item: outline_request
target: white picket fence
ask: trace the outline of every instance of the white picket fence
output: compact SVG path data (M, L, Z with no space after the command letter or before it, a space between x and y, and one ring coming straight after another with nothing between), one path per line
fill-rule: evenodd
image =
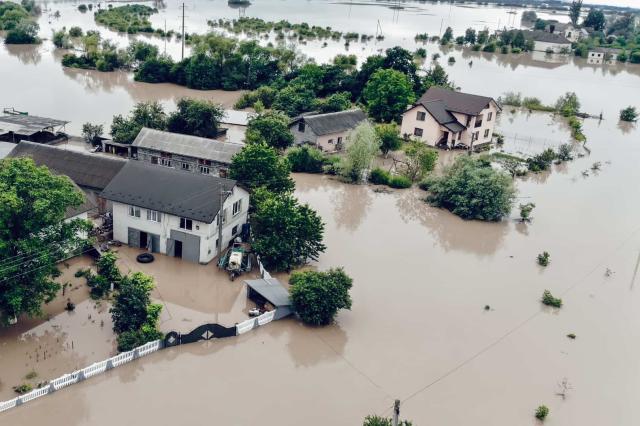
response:
M49 382L47 385L15 398L7 401L0 402L0 412L10 409L42 396L56 391L70 385L77 383L95 375L102 373L108 370L159 350L163 347L163 340L157 340L145 344L130 351L121 353L113 357L103 361L95 363L83 369L62 376Z
M0 402L0 412L2 412L40 397L99 374L159 350L163 348L163 340L157 340L135 348L130 351L121 353L106 360L94 363L83 369L62 376L49 382L47 385L10 400ZM267 324L273 321L275 316L276 310L263 313L263 314L257 317L249 319L236 325L236 335L240 335L259 327ZM262 278L270 280L271 276L268 271L267 272L258 256L257 260Z

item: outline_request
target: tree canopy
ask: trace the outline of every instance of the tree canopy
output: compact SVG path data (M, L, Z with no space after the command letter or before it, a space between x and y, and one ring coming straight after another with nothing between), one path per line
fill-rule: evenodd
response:
M376 121L385 122L398 121L405 110L415 99L414 91L407 76L399 71L388 69L380 69L373 74L365 86L363 93L363 98L367 107L370 116Z
M278 155L274 148L269 147L265 142L248 144L238 153L233 157L230 169L230 177L236 180L247 187L252 190L263 187L274 193L290 192L294 188L295 184L290 177L290 166L287 159Z
M167 131L208 138L214 138L218 135L219 129L219 124L225 113L222 106L211 101L183 98L177 102L177 110L169 115L167 122Z
M293 144L294 140L293 134L289 131L289 118L281 112L271 111L259 115L251 119L248 124L245 136L245 142L249 144L256 143L265 143L269 146L277 150L283 150L289 147Z
M86 240L81 236L92 227L86 221L77 219L64 221L67 209L79 206L83 201L83 195L67 177L52 174L46 167L37 167L31 159L22 158L0 160L0 313L6 316L17 316L23 313L33 316L41 313L41 304L52 301L60 287L53 279L60 274L55 264L73 252L82 248Z
M275 270L288 270L304 264L310 260L317 260L319 254L325 250L323 242L324 225L318 214L306 204L301 205L291 194L271 194L265 193L259 195L255 213L252 218L253 230L253 248L260 255L265 267Z
M389 151L394 151L399 149L402 145L402 140L399 134L399 126L395 123L384 123L375 125L375 130L376 134L380 141L380 149L385 156Z
M126 117L119 115L114 116L111 127L111 134L114 142L126 144L131 144L135 139L140 130L144 127L160 130L165 130L167 118L163 108L158 102L140 102L135 105L130 115Z
M452 165L446 168L442 176L431 176L420 186L430 192L426 200L435 206L444 208L465 219L474 219L488 221L498 221L510 213L515 196L515 190L512 180L509 175L492 168L490 164L484 160L468 156L459 156Z
M308 271L294 272L290 278L290 290L291 300L294 310L307 325L327 325L331 323L340 309L351 309L352 302L349 292L354 282L341 267L324 272Z
M380 148L380 140L371 124L366 121L361 123L347 136L345 154L340 161L339 168L340 174L344 177L354 182L359 182L363 177L364 172L369 169L373 160Z
M596 31L600 31L604 30L606 23L606 19L603 11L599 9L591 8L588 13L583 23L584 26L593 28Z

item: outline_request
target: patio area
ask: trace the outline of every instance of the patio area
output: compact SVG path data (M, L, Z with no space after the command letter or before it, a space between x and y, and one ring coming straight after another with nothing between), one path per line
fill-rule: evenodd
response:
M177 331L184 333L189 332L198 326L208 323L217 323L224 326L232 326L249 318L248 312L256 305L247 298L247 291L243 280L259 277L257 272L243 274L232 282L226 272L217 269L216 259L205 266L154 252L155 260L151 263L143 264L136 261L136 256L145 250L123 246L115 248L119 257L118 265L123 273L140 271L153 277L156 285L151 297L158 303L163 304L159 327L162 332Z

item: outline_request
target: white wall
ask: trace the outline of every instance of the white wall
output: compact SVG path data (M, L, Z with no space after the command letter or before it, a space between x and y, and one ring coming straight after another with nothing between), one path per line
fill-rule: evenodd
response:
M165 213L161 213L161 222L147 220L147 208L140 208L140 218L129 216L129 205L117 202L113 202L113 227L114 239L128 245L128 227L160 236L160 252L167 255L167 242L171 237L171 230L174 230L198 236L200 237L200 263L207 263L217 256L216 240L218 237L217 218L211 223L200 222L193 220L192 230L180 229L180 217ZM249 204L249 195L247 191L236 186L231 194L224 203L224 208L227 212L227 219L223 227L223 250L233 238L232 231L234 226L238 226L237 232L241 232L241 225L246 223ZM234 202L242 199L240 212L232 217L232 206Z
M539 41L535 41L534 46L534 50L539 51L546 52L549 48L555 53L560 53L565 48L571 50L571 44L569 43L564 44L558 43L552 43Z
M411 138L415 138L433 146L439 141L444 131L449 130L439 124L426 110L422 105L418 105L404 112L400 132L403 137L406 133ZM474 141L474 145L490 142L492 139L498 108L493 101L478 115L482 115L482 125L477 128L474 127L476 122L476 116L471 116L469 123L469 127L463 131L459 141L457 135L449 131L449 144L455 139L455 143L463 143L471 147L471 140L474 133L478 132L478 139ZM466 125L468 118L466 114L454 112L453 114L462 125ZM417 137L413 136L415 127L423 129L423 133L422 137ZM420 110L426 113L425 121L421 121L417 120L417 114ZM487 137L483 135L488 128L489 131ZM491 120L487 120L490 112L492 115Z

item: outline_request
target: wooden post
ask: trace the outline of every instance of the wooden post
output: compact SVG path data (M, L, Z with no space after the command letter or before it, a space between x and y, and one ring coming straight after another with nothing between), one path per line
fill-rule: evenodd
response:
M398 400L396 399L394 403L393 420L393 426L398 426L400 409L400 400Z

